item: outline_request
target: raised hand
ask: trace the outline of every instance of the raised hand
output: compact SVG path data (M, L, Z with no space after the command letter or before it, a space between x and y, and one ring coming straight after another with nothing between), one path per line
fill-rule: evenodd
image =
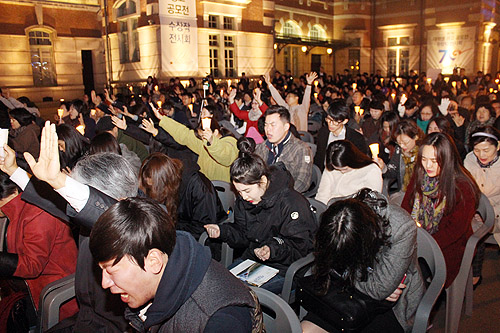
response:
M112 123L118 128L126 131L127 125L126 121L124 117L121 119L113 115L112 117L111 115Z
M316 72L311 72L308 74L306 74L306 80L308 85L312 85L313 81L314 82L318 76Z
M10 176L14 173L17 168L16 157L15 151L10 148L6 143L4 146L5 155L4 157L0 157L0 170Z
M253 95L255 100L259 102L259 105L262 104L261 101L261 92L260 88L255 88L254 91Z
M265 80L267 84L271 84L271 81L269 72L268 72L264 74L264 80Z
M155 126L153 121L150 119L145 119L147 118L143 119L141 128L147 132L153 134L151 135L155 136L158 134L158 130Z
M55 189L65 187L66 175L61 172L60 167L58 141L55 124L51 124L48 120L42 130L40 149L40 155L37 162L30 153L26 152L25 151L24 156L34 175L39 179L47 182Z

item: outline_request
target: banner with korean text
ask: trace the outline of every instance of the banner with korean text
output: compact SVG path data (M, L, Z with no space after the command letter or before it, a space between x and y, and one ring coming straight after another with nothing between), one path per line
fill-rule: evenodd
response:
M159 0L159 11L161 30L161 45L162 69L168 76L196 76L198 73L198 54L197 31L196 4L196 0Z
M451 74L455 67L465 68L467 72L472 73L474 66L474 49L476 27L450 27L437 30L432 30L428 31L427 44L427 69L441 69L442 74Z

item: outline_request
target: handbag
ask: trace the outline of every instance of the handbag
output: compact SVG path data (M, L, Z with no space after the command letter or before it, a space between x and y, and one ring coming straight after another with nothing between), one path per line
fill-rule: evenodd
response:
M311 275L298 279L298 298L301 306L306 310L315 314L328 323L336 328L345 332L356 332L360 331L370 323L376 316L392 309L395 303L385 300L376 300L358 291L353 287L344 288L343 284L338 279L332 278L327 294L323 296L319 296L314 277Z

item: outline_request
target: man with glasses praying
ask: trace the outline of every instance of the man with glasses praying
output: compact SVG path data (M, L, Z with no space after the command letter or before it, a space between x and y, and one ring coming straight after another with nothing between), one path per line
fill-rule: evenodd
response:
M315 157L314 162L322 171L325 166L325 157L326 149L331 142L339 140L348 140L356 146L363 153L368 154L368 148L366 140L364 136L355 130L346 125L349 120L349 108L342 99L335 99L330 105L327 111L326 125L321 128L318 133L317 150Z

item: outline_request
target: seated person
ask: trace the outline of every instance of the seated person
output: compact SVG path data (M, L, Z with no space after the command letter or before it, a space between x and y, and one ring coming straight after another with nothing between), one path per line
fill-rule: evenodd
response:
M290 130L290 114L287 109L281 106L270 106L265 113L265 132L267 137L266 141L256 146L255 153L270 166L278 162L282 162L293 177L294 182L294 189L299 192L304 192L308 190L311 184L312 170L312 154L311 150L307 144L294 136Z
M362 332L401 332L410 331L419 302L425 291L417 260L417 228L409 214L397 206L388 204L384 196L364 188L353 198L335 202L323 213L315 242L315 257L313 271L315 284L321 296L326 295L333 283L341 283L377 300L387 300L396 303L391 309L378 315ZM302 326L304 332L341 332L340 328L332 325L327 318L321 317L310 311L305 317Z
M262 327L262 318L255 295L227 270L211 259L209 250L198 243L188 233L175 231L175 219L157 203L150 199L140 198L129 198L116 203L100 216L92 230L89 243L92 254L102 270L102 287L114 294L120 294L121 300L129 306L124 315L135 328L141 331L180 332L252 332L252 327Z
M190 232L197 239L205 230L203 225L209 223L219 224L227 218L227 215L218 196L215 188L208 178L200 172L196 164L184 164L177 159L173 159L162 153L152 153L144 162L139 173L139 188L149 197L164 205L169 213L177 216L177 220L176 229Z
M75 273L77 253L77 248L70 229L68 225L37 207L22 200L18 187L9 178L4 172L0 172L0 216L6 216L9 220L6 235L6 252L0 252L0 279L7 279L15 277L24 279L28 286L32 303L38 308L41 291L48 284L71 274ZM76 313L78 309L76 301L72 300L61 307L60 313L61 319L69 317ZM16 154L11 149L10 154Z
M383 177L388 179L397 181L398 192L393 194L390 199L397 203L400 203L413 174L414 166L415 168L420 143L424 136L424 134L413 120L406 119L399 122L393 134L397 146L387 166L381 158L375 158L381 168L383 173Z
M363 153L368 154L368 147L365 139L363 135L346 125L349 120L349 108L342 99L335 99L330 105L328 109L326 118L327 126L323 126L318 132L317 145L317 151L313 162L322 170L325 168L325 155L327 146L332 142L338 140L346 140L350 141Z
M159 249L163 252L161 274L157 274L148 281L141 280L140 295L128 288L123 292L113 294L114 298L126 303L131 307L144 305L153 299L164 299L159 295L151 295L146 287L154 285L179 301L175 303L163 301L151 304L151 311L158 313L158 304L161 308L162 315L160 319L145 310L142 319L132 314L127 321L148 330L152 326L161 325L167 331L179 331L228 332L232 331L251 332L252 326L260 327L259 311L256 307L254 295L225 270L209 259L211 255L188 234L182 232L172 233L174 221L160 206L145 199L135 199L119 202L115 207L126 205L120 222L134 220L134 224L127 224L143 230L148 228L139 222L156 224L150 230L162 230L137 238L135 232L119 234L120 237L131 237L142 242L157 236L161 238L160 243L154 242L159 248L145 249L139 253L149 253ZM42 142L41 157L37 162L28 154L27 160L35 175L58 191L72 205L70 212L74 221L92 227L96 219L117 201L91 187L83 185L59 171L59 161L57 151L57 138L54 127L47 122L42 134ZM122 332L127 329L122 327L116 316L111 323L108 316L114 315L116 310L120 308L119 304L106 302L110 301L96 289L80 289L86 302L86 310L76 324L85 325L110 332ZM81 243L78 265L83 264L82 270L75 275L82 278L80 288L91 287L103 280L91 267L93 259L88 256L89 244L88 239ZM92 246L93 250L109 251L100 240L96 240ZM136 263L141 262L131 253L114 253L121 258L125 256ZM98 231L93 234L94 239L101 234L108 242L113 232L104 232ZM117 263L117 273L110 277L112 279L117 276L123 277L120 263ZM116 291L124 280L117 278L111 292ZM118 194L121 188L110 188L119 199L128 195ZM121 240L116 243L130 244L131 238ZM192 256L180 256L181 253L190 252ZM160 281L167 281L168 291L164 286ZM78 296L79 285L76 281L75 288ZM129 214L142 216L142 219L137 219ZM134 281L140 277L135 273L132 278ZM147 255L141 259L149 263ZM114 258L105 258L106 263L109 259L114 263ZM111 262L109 270L114 270ZM187 268L180 272L179 267ZM166 303L173 306L166 308ZM13 162L9 162L10 170ZM171 284L173 280L179 284ZM131 263L128 259L124 264ZM106 291L106 295L113 295Z
M443 133L431 133L423 141L417 157L414 171L402 203L402 208L409 212L417 224L426 230L435 238L443 253L446 264L447 277L444 288L448 288L454 280L458 274L467 242L472 233L471 222L479 202L480 192L474 180L470 174L461 164L461 160L451 138Z
M257 261L280 270L279 274L261 286L275 293L280 293L284 282L285 273L289 265L308 254L312 248L312 238L316 228L316 222L307 199L291 187L291 181L289 173L282 169L280 164L269 167L259 156L253 154L254 142L246 138L240 138L238 142L241 153L231 167L231 176L232 182L239 195L235 203L234 222L219 225L211 224L204 225L210 238L217 238L228 243L230 247L244 249L240 261L236 261L233 266L246 259Z
M369 105L369 117L365 117L363 120L361 128L362 128L363 134L369 143L378 142L379 137L379 133L382 127L382 123L381 118L383 114L385 109L383 103L378 100L373 100Z
M201 114L202 121L197 128L192 130L170 118L159 114L155 109L155 115L160 120L159 126L169 133L178 144L184 145L199 156L197 161L201 171L210 181L217 180L229 182L229 168L231 164L237 156L236 139L231 135L229 131L219 125L215 115L216 107L208 105L202 109ZM148 120L144 120L143 125L147 128L152 125ZM207 123L204 128L205 118Z
M323 172L317 193L315 199L327 205L331 199L351 195L366 187L376 191L381 192L383 183L381 170L375 162L356 148L350 141L344 140L339 140L330 143L327 149L327 155L326 168Z

